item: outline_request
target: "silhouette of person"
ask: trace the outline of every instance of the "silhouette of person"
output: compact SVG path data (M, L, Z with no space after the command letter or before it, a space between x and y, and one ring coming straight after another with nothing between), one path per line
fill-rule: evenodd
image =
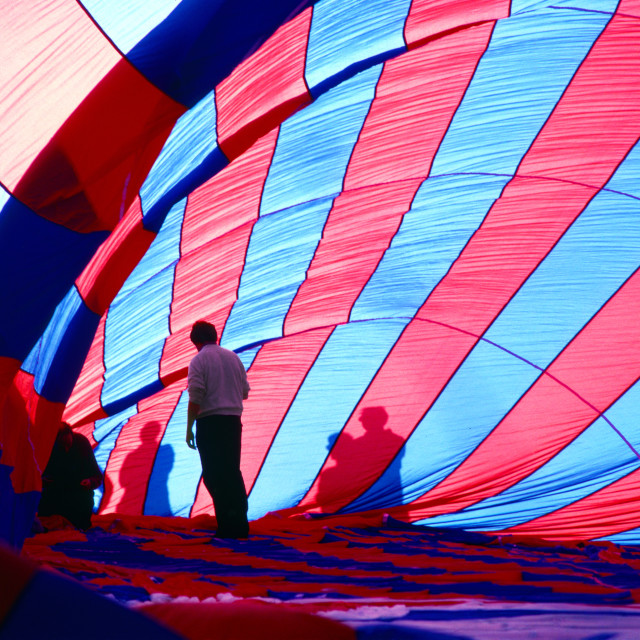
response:
M400 475L401 461L404 454L404 439L386 427L388 420L388 414L384 407L378 406L364 407L360 414L359 419L365 431L364 435L358 439L359 447L363 450L376 447L372 450L384 452L389 457L390 463L384 471L384 496L392 496L392 503L396 502L397 497L402 496L402 483Z
M198 352L189 365L188 376L188 389L189 397L186 441L189 447L198 450L201 460L204 483L212 498L218 525L216 536L222 538L247 538L249 528L247 516L248 506L246 490L240 468L243 400L247 398L250 388L244 367L236 353L218 346L216 326L204 321L197 321L192 327L190 338ZM194 440L193 426L195 421L197 427Z
M324 505L328 504L337 497L336 492L342 490L348 490L348 487L344 487L341 476L343 474L342 457L333 447L341 434L333 434L328 437L326 448L330 453L319 478L318 488L316 496L317 504ZM356 441L351 434L344 432L342 435L343 446L342 451L351 450L351 445Z
M78 529L85 530L90 527L93 508L94 490L102 484L102 473L97 463L89 440L84 436L74 432L68 424L63 423L57 435L51 455L42 477L43 487L38 510L38 516L62 515Z
M145 505L150 502L153 514L161 516L173 516L168 487L169 481L169 475L173 467L175 456L173 446L166 444L162 444L158 449L153 470L153 494L151 498L147 497L147 501Z
M315 498L318 504L331 510L337 505L343 506L356 500L358 495L352 495L352 488L345 485L345 478L349 478L349 473L345 473L345 469L351 469L361 457L381 454L393 462L384 470L384 486L377 493L376 504L371 504L370 508L377 508L384 505L378 503L388 497L393 501L402 494L400 472L400 466L403 453L404 439L386 427L389 415L383 406L364 407L358 416L365 432L357 438L347 431L331 435L328 439L327 448L330 454L319 478L317 494Z
M137 434L138 438L135 448L128 453L122 462L118 474L118 481L120 489L120 495L116 505L114 503L113 486L110 482L110 493L105 492L102 505L106 505L120 513L127 514L133 514L145 511L145 485L140 483L141 475L145 475L151 471L150 467L153 460L157 458L158 444L161 438L163 427L158 421L150 421L140 428ZM154 484L154 494L159 488Z

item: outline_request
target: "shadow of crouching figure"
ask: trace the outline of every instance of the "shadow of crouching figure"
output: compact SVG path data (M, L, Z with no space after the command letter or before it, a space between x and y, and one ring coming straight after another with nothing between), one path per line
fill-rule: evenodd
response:
M74 432L68 424L63 423L56 438L51 455L42 477L43 487L38 510L38 516L61 515L79 529L86 530L91 526L91 517L93 510L94 490L102 484L102 473L97 463L89 440L84 436Z

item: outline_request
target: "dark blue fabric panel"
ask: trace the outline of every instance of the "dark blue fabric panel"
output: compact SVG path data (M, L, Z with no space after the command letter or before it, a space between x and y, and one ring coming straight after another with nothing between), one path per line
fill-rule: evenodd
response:
M78 583L46 571L40 571L33 578L5 620L0 632L0 640L42 640L69 640L90 638L94 640L138 640L151 637L155 640L179 640L179 636L156 623L152 619L96 594Z
M127 57L149 80L174 99L186 106L192 107L222 80L244 59L254 51L288 19L313 4L314 0L188 0L183 0L177 8L130 51Z
M0 211L0 307L4 311L0 316L0 355L23 361L46 328L56 308L108 233L102 232L83 234L62 227L40 217L14 198L9 198Z
M162 390L164 387L160 380L154 380L142 388L136 389L131 393L118 399L103 405L103 408L106 414L110 416L114 416L134 405L139 401L152 395Z
M14 468L0 463L0 512L2 516L0 520L0 539L5 541L12 546L19 549L30 532L40 498L40 492L28 492L15 495L10 476Z
M38 394L52 402L66 403L70 396L94 337L100 318L85 305L77 289L73 287L58 307L46 331L25 362L23 369L35 375L35 388Z

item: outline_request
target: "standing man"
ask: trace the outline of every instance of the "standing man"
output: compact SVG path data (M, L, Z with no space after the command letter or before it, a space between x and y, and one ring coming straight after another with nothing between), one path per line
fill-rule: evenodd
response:
M199 451L202 467L204 483L213 500L218 526L216 536L222 538L247 538L249 529L247 515L247 495L240 467L243 400L247 399L250 388L244 367L239 357L234 352L217 345L217 332L214 325L205 321L196 321L192 327L190 339L198 351L190 363L188 371L188 389L189 397L186 441L189 447ZM193 425L195 421L197 427L194 441Z

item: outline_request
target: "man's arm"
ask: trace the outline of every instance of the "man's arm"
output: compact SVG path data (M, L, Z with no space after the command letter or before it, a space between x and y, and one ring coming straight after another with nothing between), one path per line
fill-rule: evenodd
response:
M191 449L196 449L196 447L193 430L193 425L195 422L198 414L200 410L200 405L189 400L188 407L186 439L187 444Z
M241 361L238 356L238 361L239 361L242 373L242 391L244 400L248 399L250 389L250 385L248 381L247 374Z
M204 377L201 371L197 357L191 361L188 369L187 382L187 386L189 398L187 414L187 419L186 442L189 447L195 450L196 446L193 430L193 426L200 411L201 402L204 397L205 383Z
M74 441L78 443L78 447L82 457L82 469L85 477L80 481L80 485L87 489L93 490L99 487L103 481L103 475L97 463L93 449L88 439L80 434L75 433L73 437Z

